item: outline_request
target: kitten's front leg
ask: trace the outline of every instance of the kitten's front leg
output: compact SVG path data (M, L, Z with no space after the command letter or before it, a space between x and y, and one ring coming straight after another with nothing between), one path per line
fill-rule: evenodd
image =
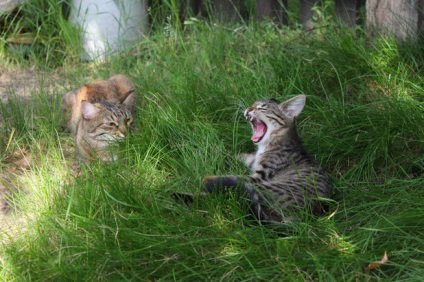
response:
M240 177L231 175L226 175L228 176L207 176L203 178L202 183L204 187L209 193L224 191L228 190L230 188L238 188L243 187L243 183L244 183Z
M237 156L238 159L244 162L247 167L252 168L253 164L255 160L255 154L252 154L242 153Z

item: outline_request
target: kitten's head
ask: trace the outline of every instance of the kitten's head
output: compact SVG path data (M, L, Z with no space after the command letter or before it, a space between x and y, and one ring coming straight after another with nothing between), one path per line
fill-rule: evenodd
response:
M97 103L91 103L87 101L81 101L81 118L79 122L77 133L77 144L81 153L83 158L90 159L97 156L104 161L109 161L117 159L115 155L111 155L109 145L125 137L128 132L133 119L131 112L124 104L117 104L106 101L102 101Z
M306 99L306 95L300 95L279 104L275 99L257 101L250 107L245 110L244 115L251 123L253 131L253 134L251 138L254 143L259 144L265 144L269 142L273 136L284 136L287 132L294 124L295 118L302 112Z

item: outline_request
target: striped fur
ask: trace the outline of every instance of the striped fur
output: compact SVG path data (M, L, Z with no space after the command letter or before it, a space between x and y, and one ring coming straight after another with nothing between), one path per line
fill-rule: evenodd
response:
M136 99L134 86L130 80L122 75L116 75L107 80L90 83L78 89L65 94L63 98L63 110L68 119L67 124L71 131L75 139L78 150L79 157L84 161L95 159L99 159L103 161L109 161L116 160L117 156L111 153L111 147L116 141L125 137L133 120L135 113L135 105Z
M295 119L303 109L306 99L303 94L281 103L274 100L258 101L244 111L244 115L251 122L253 131L252 140L257 146L257 151L252 154L242 154L240 157L251 170L250 176L208 176L203 179L203 183L208 192L225 191L232 188L242 188L250 201L254 215L263 222L291 222L299 212L299 209L305 209L314 214L321 214L322 208L318 198L330 198L330 184L328 176L314 159L308 154L297 133Z

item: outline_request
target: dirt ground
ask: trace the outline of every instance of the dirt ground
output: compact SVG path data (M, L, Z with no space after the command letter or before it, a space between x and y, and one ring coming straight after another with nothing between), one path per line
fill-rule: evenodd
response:
M23 69L14 67L6 67L2 66L4 67L0 67L0 96L3 103L7 101L8 97L12 94L22 97L29 97L33 92L42 88L46 90L50 93L54 85L54 80L59 78L57 72L50 73L46 73L38 70L34 68L27 68ZM40 85L40 81L42 81L44 85Z
M34 69L25 69L9 68L5 67L0 70L0 96L3 103L7 102L8 97L11 93L15 93L16 95L24 97L30 95L32 90L39 88L39 83L37 77L37 71Z
M53 93L53 89L57 89L56 81L59 76L56 72L45 73L34 68L21 68L5 66L0 66L0 96L2 104L6 104L10 95L15 95L19 97L29 97L34 93L41 91L45 93ZM0 232L10 230L22 229L23 219L16 213L12 211L7 199L10 194L10 189L13 189L15 176L23 174L31 166L31 157L30 153L24 150L20 150L12 153L3 160L7 165L1 167L0 172ZM0 126L3 118L0 111Z

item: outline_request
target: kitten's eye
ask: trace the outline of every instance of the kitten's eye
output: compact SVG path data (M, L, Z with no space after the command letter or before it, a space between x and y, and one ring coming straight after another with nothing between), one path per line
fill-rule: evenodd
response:
M117 127L118 126L115 122L111 122L110 121L109 126L113 127Z

